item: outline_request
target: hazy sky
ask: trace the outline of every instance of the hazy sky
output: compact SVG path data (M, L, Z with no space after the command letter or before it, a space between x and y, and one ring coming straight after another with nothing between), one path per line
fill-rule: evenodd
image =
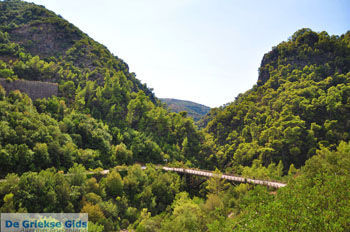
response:
M110 51L128 63L131 71L136 73L138 79L153 89L157 97L166 97L193 101L213 107L218 106L234 100L237 95L249 89L256 83L258 76L258 70L263 54L269 51L279 43L288 39L296 30L307 27L315 31L326 31L330 34L342 34L350 29L350 0L344 0L228 0L100 0L96 1L88 0L34 0L35 3L43 5L71 22L97 41L107 46Z

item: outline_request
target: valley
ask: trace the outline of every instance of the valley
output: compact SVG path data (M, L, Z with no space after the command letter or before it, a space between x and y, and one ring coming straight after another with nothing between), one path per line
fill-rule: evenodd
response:
M18 0L0 1L0 176L0 213L87 213L89 217L89 231L211 231L349 231L350 171L350 31L338 36L302 28L275 46L263 56L256 85L221 107L213 108L187 101L172 99L158 99L151 89L131 72L127 63L64 18L42 6Z

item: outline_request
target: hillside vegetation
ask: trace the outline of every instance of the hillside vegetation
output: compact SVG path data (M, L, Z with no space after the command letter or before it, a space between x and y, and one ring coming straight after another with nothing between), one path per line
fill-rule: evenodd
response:
M227 167L237 172L242 172L242 166L260 165L267 166L272 162L276 163L282 161L286 171L292 163L297 167L304 165L305 161L316 154L316 150L324 147L335 149L340 141L350 141L350 119L350 32L340 36L330 36L325 32L317 33L307 29L302 29L297 32L286 42L281 43L263 57L258 84L244 94L239 95L235 101L223 108L211 110L211 117L205 129L213 138L218 154L218 165L223 168Z
M205 106L194 102L182 100L167 98L160 98L160 100L166 104L170 111L174 112L179 113L184 111L187 112L188 116L193 118L196 123L198 121L210 111L210 107Z

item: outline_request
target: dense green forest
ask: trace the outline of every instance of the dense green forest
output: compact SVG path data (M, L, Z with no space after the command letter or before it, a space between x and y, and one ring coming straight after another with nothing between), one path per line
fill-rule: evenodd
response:
M199 121L202 118L210 111L210 107L204 106L204 105L189 101L182 100L169 98L159 98L162 102L166 103L167 107L173 112L179 113L185 111L187 112L187 115L193 118L195 122Z
M0 212L89 212L89 231L118 231L123 228L138 231L350 231L350 224L350 99L350 32L340 36L331 36L324 32L318 33L308 29L301 29L263 56L257 84L230 103L212 110L198 123L200 130L188 114L170 112L145 84L141 83L125 62L61 17L41 6L17 0L0 1L0 77L12 81L19 79L59 83L59 94L50 98L33 100L24 93L17 91L7 91L0 85L0 178L5 178L0 181ZM218 175L223 172L248 177L285 181L287 186L278 190L246 184L228 183L218 178L206 179L164 172L154 164L215 170ZM110 173L104 176L98 172L103 169L111 169ZM146 163L147 169L141 168Z

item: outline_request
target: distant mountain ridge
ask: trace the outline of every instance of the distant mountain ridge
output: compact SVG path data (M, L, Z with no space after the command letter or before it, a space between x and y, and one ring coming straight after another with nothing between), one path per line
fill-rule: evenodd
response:
M179 112L184 111L188 112L188 115L194 119L194 121L198 121L210 111L210 107L197 103L191 101L183 100L168 98L160 98L161 101L167 104L169 109L174 112L179 113Z

